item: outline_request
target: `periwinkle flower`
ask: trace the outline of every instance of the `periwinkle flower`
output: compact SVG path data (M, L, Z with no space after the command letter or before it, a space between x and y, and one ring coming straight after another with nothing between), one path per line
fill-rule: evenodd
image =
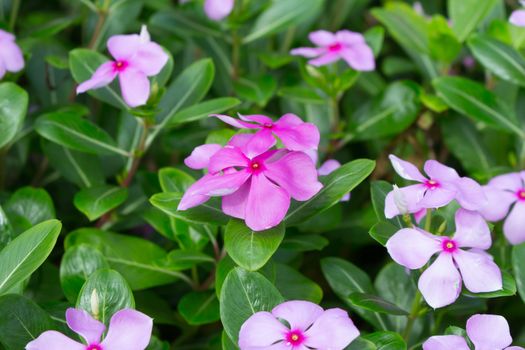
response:
M152 319L143 313L130 309L124 309L117 312L112 316L107 333L103 341L102 336L106 328L104 324L99 321L92 318L90 314L81 309L69 308L66 312L66 320L69 328L82 337L86 344L78 342L56 331L45 331L37 338L26 345L26 350L125 350L144 350L148 346L150 341L153 323Z
M460 208L455 215L456 232L453 237L443 236L436 236L418 228L407 228L399 230L387 241L386 246L390 255L395 262L409 269L419 269L425 266L434 254L438 254L437 258L422 274L418 282L418 287L427 303L434 308L438 308L451 304L458 298L462 288L462 280L467 289L473 293L490 292L502 289L502 273L491 257L485 250L489 249L492 243L489 227L480 214ZM472 248L467 250L461 248Z
M291 50L290 54L307 57L312 59L307 62L311 65L316 66L327 65L342 59L353 69L357 71L371 71L375 69L375 61L373 52L366 42L362 34L344 30L333 33L323 30L319 30L309 34L309 40L319 47L313 48L304 47Z
M477 210L484 206L487 200L481 187L478 183L471 179L466 177L460 177L455 170L440 163L434 160L428 160L425 162L424 169L429 178L425 177L414 165L391 154L389 157L395 171L403 178L409 180L419 182L419 184L412 185L405 187L399 188L399 193L405 198L408 213L420 213L425 209L433 209L445 206L453 200L457 200L461 207L470 210ZM395 202L394 197L394 193L392 190L387 196L385 202L385 217L390 218L402 214Z
M484 314L475 314L467 320L466 331L469 338L474 345L474 350L524 350L524 348L517 346L511 346L512 340L508 323L504 317L498 315ZM429 338L423 345L423 350L470 350L465 339L457 335L447 335L443 336L434 336Z
M287 350L323 349L342 350L359 336L359 332L345 310L337 308L324 310L319 306L311 302L297 300L285 302L277 306L270 312L258 312L254 314L242 325L239 336L239 344L240 350L264 349ZM286 321L286 325L279 320Z
M524 8L513 11L509 19L509 22L514 25L517 26L521 27L525 27L525 10ZM525 7L525 1L521 0L520 3L522 7Z
M234 7L234 0L205 0L204 6L204 10L207 16L212 20L219 21L225 18L230 15Z
M25 64L22 52L18 45L16 44L14 35L10 33L0 29L0 79L2 79L7 72L18 72L23 69Z
M502 220L506 217L503 227L503 232L509 242L515 245L525 242L525 232L524 228L525 222L525 171L518 173L512 173L496 176L487 185L483 187L486 196L488 200L486 205L480 211L485 218L490 221L498 221Z
M109 38L107 45L109 51L115 60L104 63L96 70L90 79L80 84L77 88L77 93L82 93L86 91L103 87L109 84L118 76L124 101L131 107L137 107L146 103L150 94L150 82L148 77L158 75L168 60L168 56L161 46L156 43L151 41L146 26L143 26L140 35L135 34L127 35L116 35Z

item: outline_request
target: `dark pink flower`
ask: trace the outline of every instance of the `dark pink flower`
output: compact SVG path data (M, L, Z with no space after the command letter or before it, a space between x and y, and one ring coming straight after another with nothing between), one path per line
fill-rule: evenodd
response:
M232 11L234 7L234 0L205 0L204 7L205 12L208 17L213 20L219 21L229 16Z
M77 88L77 93L82 93L92 89L97 89L110 84L118 75L121 89L124 100L130 107L136 107L145 104L149 98L150 90L150 83L148 77L156 75L160 72L168 60L168 56L164 51L161 46L151 41L147 28L143 25L140 35L135 34L129 35L120 35L112 36L108 41L107 46L110 53L115 60L104 63L98 68L90 79L80 84Z
M313 48L298 48L291 50L290 54L313 58L308 62L310 65L319 66L326 65L337 61L341 59L345 60L350 67L357 71L371 71L375 69L375 61L373 52L366 42L362 34L344 30L333 33L324 30L321 30L310 33L309 38L311 42L319 47Z
M239 344L240 350L266 349L285 350L326 349L335 350L344 350L353 340L359 336L359 332L345 310L337 308L325 310L313 303L306 301L289 301L276 306L271 312L258 312L254 314L242 325L239 336ZM286 321L290 327L284 325L280 320Z
M69 328L82 337L86 344L78 342L56 331L47 331L42 333L39 337L27 344L26 350L128 350L144 350L148 346L150 341L153 323L151 318L140 312L130 309L124 309L119 311L112 316L106 336L103 340L101 338L106 328L104 324L93 318L85 310L69 308L66 312L66 320Z
M494 263L492 257L484 251L489 249L492 243L489 227L480 214L460 208L455 216L456 230L455 234L452 238L445 236L436 236L423 230L408 228L399 230L388 240L386 246L390 255L395 262L409 269L419 269L426 265L433 255L438 254L434 262L424 271L419 280L418 287L427 303L434 308L439 308L453 303L458 297L461 291L463 281L467 289L473 293L490 292L502 289L502 276L499 267ZM466 250L460 248L473 248Z
M15 41L15 36L8 32L4 31L0 29L0 79L2 79L6 72L18 72L24 68L24 60L22 52L18 46Z

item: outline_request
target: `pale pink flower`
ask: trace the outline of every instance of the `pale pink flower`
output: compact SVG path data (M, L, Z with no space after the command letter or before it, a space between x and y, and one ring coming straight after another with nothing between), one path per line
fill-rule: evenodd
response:
M0 79L2 79L6 72L17 72L21 71L24 67L24 60L22 52L18 45L16 44L14 35L8 32L4 31L0 29Z
M330 174L337 169L341 167L341 166L340 162L334 159L329 159L324 162L318 169L318 175L321 176L326 176ZM351 193L349 192L342 197L341 202L349 201L351 196Z
M80 84L77 88L77 93L82 93L92 89L97 89L105 86L109 84L118 76L124 101L131 107L135 107L146 104L150 94L150 82L148 77L158 75L168 60L168 56L164 51L160 45L151 41L146 26L143 26L140 35L135 34L127 35L120 35L112 36L108 41L107 46L110 53L115 60L104 63L98 68L90 79Z
M426 265L433 255L438 254L437 258L422 274L418 283L418 287L427 303L434 308L438 308L451 304L458 298L462 288L462 280L467 289L473 293L490 292L502 289L502 273L491 257L485 250L489 249L492 243L489 227L480 214L460 208L455 215L456 231L452 238L445 236L436 236L418 228L407 228L399 230L388 240L386 246L390 255L395 262L409 269L419 269ZM468 250L459 248L473 248Z
M514 25L521 27L525 27L525 9L521 9L513 11L509 19L509 22ZM521 6L525 8L525 1L520 1Z
M375 69L375 61L373 52L366 42L362 34L344 30L333 33L323 30L321 30L310 33L309 38L311 42L319 47L311 48L304 47L291 50L290 54L313 58L308 63L314 66L320 66L330 64L341 59L345 60L350 67L357 71L371 71Z
M335 308L324 310L319 306L311 302L298 300L285 302L277 306L270 312L261 311L254 314L242 325L239 336L239 350L269 349L286 350L326 349L335 350L344 350L355 338L359 337L359 332L345 310ZM289 327L280 322L280 320L286 321Z
M205 12L208 17L213 20L219 21L229 16L232 11L234 7L234 0L205 0L204 7Z

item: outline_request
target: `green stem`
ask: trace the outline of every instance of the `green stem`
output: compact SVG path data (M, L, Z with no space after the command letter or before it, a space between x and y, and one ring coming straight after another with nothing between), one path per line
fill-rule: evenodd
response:
M236 81L239 77L240 59L241 39L238 35L236 30L235 29L232 33L232 79Z
M427 209L426 218L424 229L425 231L430 232L431 228L432 218L432 209Z
M339 130L339 121L340 117L339 102L339 98L336 94L336 96L332 96L330 100L331 118L331 126L332 132L337 133Z
M9 27L11 31L14 31L15 26L18 15L19 10L20 6L21 0L14 0L12 4L10 18Z
M284 54L288 53L293 42L294 37L295 37L296 28L297 27L293 26L287 30L285 37L281 46L281 48L280 53Z
M418 289L415 296L410 314L408 316L407 323L402 335L403 335L404 340L408 342L409 337L414 324L418 316L420 311L421 305L422 296Z

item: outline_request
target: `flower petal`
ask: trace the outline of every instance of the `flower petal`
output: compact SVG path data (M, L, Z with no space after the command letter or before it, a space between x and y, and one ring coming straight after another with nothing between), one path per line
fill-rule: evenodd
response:
M516 245L525 242L525 232L524 228L525 222L525 202L518 201L514 206L510 213L506 219L503 226L503 231L507 239L511 244Z
M351 343L354 339L358 337L360 333L348 315L346 311L338 308L325 310L324 312L305 333L306 336L305 345L310 348L321 349L343 349Z
M419 203L422 199L426 190L426 186L419 184L399 188L397 189L399 198L402 202L397 204L396 203L394 190L388 193L385 199L385 217L389 219L401 214L410 213L416 213L421 211L421 206L420 208ZM398 204L403 206L403 208L399 208ZM406 212L401 212L401 209L406 210ZM422 210L425 212L427 211L424 209Z
M271 130L264 128L255 133L242 148L247 157L251 159L260 155L267 151L275 145L276 141L272 134Z
M230 15L234 7L234 0L205 0L204 7L205 12L208 17L209 18L216 21L219 21Z
M288 322L291 330L299 330L302 332L306 331L324 312L323 308L309 301L295 300L282 303L274 308L271 312L274 316Z
M427 180L421 173L416 166L409 162L403 160L399 158L394 155L389 155L389 158L394 169L398 175L405 179L414 181L423 182Z
M255 231L260 231L268 229L278 225L282 221L288 210L290 203L290 196L285 190L270 182L263 174L253 175L250 191L248 198L246 210L246 225Z
M461 277L453 262L452 255L447 253L441 253L430 267L423 272L418 282L418 287L427 303L434 309L452 304L458 297L462 289Z
M456 232L453 239L456 241L459 247L470 247L485 250L489 249L492 244L492 241L489 227L483 218L479 213L459 208L456 212L455 216Z
M104 340L101 344L104 349L113 349L117 350L121 349L132 350L144 350L149 344L151 336L153 324L153 320L143 313L130 309L123 309L114 314L110 321L108 332Z
M184 161L185 165L190 168L198 170L207 168L210 162L210 158L220 150L222 149L222 146L218 144L205 144L195 148L190 155Z
M231 194L238 190L250 177L251 175L248 171L242 170L244 171L237 171L232 173L218 174L204 177L199 180L190 187L186 192L194 195L219 196L223 196Z
M277 320L275 316L268 312L261 311L254 314L245 321L241 327L239 335L239 340L238 344L241 350L248 349L263 349L281 340L284 340L285 335L288 330L282 323Z
M483 186L483 190L487 199L487 202L484 207L479 210L485 219L491 221L500 221L509 213L510 207L517 199L516 195L508 191L499 189L491 185Z
M442 187L431 189L427 190L422 200L418 203L420 207L425 208L433 209L442 207L446 205L452 201L456 197L456 192Z
M129 35L115 35L109 38L107 45L109 51L112 56L117 60L127 60L131 58L135 55L142 44L141 37L136 34L131 34Z
M425 173L432 179L437 180L440 182L449 182L457 180L459 176L455 169L444 165L436 160L428 160L425 162L424 169Z
M460 336L454 335L447 335L445 336L433 336L428 339L423 345L423 350L470 350L464 338Z
M210 196L195 193L198 188L200 188L200 184L206 182L210 178L215 175L207 174L190 186L184 194L179 203L177 210L181 210L181 211L189 209L197 206L204 203L210 199Z
M489 292L497 291L502 289L502 275L499 268L490 257L485 254L474 251L465 251L460 249L453 253L453 257L461 273L465 285L468 290L474 293Z
M46 331L37 338L26 345L25 350L55 350L59 349L76 350L85 350L86 346L69 338L62 334L58 332L54 331Z
M18 72L24 68L24 60L23 55L21 50L15 42L5 41L1 43L2 47L0 51L0 61L3 61L3 64L6 70L12 72Z
M354 32L347 30L341 30L335 33L337 41L348 46L352 45L361 44L365 43L365 39L363 35L360 33Z
M471 179L466 177L462 177L454 182L457 191L456 195L456 199L461 206L462 207L469 210L479 210L483 208L488 202L484 192L481 186L475 181Z
M0 40L11 41L15 41L15 37L12 33L5 31L1 29L0 30Z
M386 246L390 255L395 262L410 269L417 269L422 267L428 262L431 257L441 249L441 245L440 240L427 233L422 232L419 230L409 228L405 228L398 231L387 241Z
M320 48L316 48L303 47L299 48L291 49L290 54L296 56L301 56L309 58L314 57L316 57L326 52L326 49Z
M226 115L212 114L211 117L215 117L228 124L237 128L245 128L258 129L261 127L258 125L256 125L242 121Z
M240 148L227 145L223 148L218 151L210 158L209 165L209 171L212 173L216 173L222 170L232 167L245 167L249 166L249 161L243 153Z
M477 314L467 319L466 330L468 335L474 345L475 345L476 349L503 349L512 343L512 338L510 332L508 321L503 317L498 315L482 314Z
M251 179L249 179L235 192L222 198L222 209L224 213L230 216L235 217L241 219L245 219L246 208L248 197L250 191L251 185Z
M273 119L267 116L263 115L245 115L239 114L239 118L245 121L249 122L253 122L264 125L265 124L273 124Z
M136 54L130 60L130 64L144 73L148 76L153 76L159 74L162 69L168 61L169 57L162 47L156 43L152 42L147 42L142 44Z
M374 54L371 48L365 43L353 45L351 48L346 48L341 51L341 56L347 63L350 67L357 71L373 71L375 68L375 63Z
M336 41L336 36L332 33L328 31L324 30L319 30L317 31L311 32L309 35L309 40L316 45L322 47L329 46L335 43Z
M497 176L490 180L488 184L490 186L498 188L502 190L507 190L512 192L516 192L523 188L523 182L521 177L519 173L508 173L510 174L505 174Z
M334 159L330 159L326 161L318 168L317 172L319 176L324 176L328 175L337 169L341 166L340 162Z
M141 71L132 67L128 67L120 73L119 76L120 86L124 101L131 107L135 107L140 106L146 104L149 97L150 91L150 83L146 75Z
M273 131L281 140L286 147L287 148L294 151L304 151L312 149L317 149L320 141L320 134L317 126L311 123L304 123L298 116L291 114L286 114L278 120L274 125Z
M114 62L107 62L100 65L89 80L85 81L78 86L76 90L77 94L85 92L92 89L97 89L101 87L105 86L111 83L115 78L117 74L114 68Z
M519 10L517 10L513 11L509 19L509 22L514 25L522 27L525 26L525 10L521 9Z
M87 344L96 343L100 342L102 335L106 328L104 324L99 321L94 319L91 315L84 310L72 308L68 308L66 311L66 320L68 325L70 329L79 334L86 340Z
M306 201L316 194L324 186L317 180L317 172L313 163L309 156L301 152L291 152L274 162L266 164L265 175L284 189L295 199L299 201Z
M330 64L339 60L341 57L339 53L331 52L327 52L316 58L308 61L308 65L309 64L313 66L321 66Z

